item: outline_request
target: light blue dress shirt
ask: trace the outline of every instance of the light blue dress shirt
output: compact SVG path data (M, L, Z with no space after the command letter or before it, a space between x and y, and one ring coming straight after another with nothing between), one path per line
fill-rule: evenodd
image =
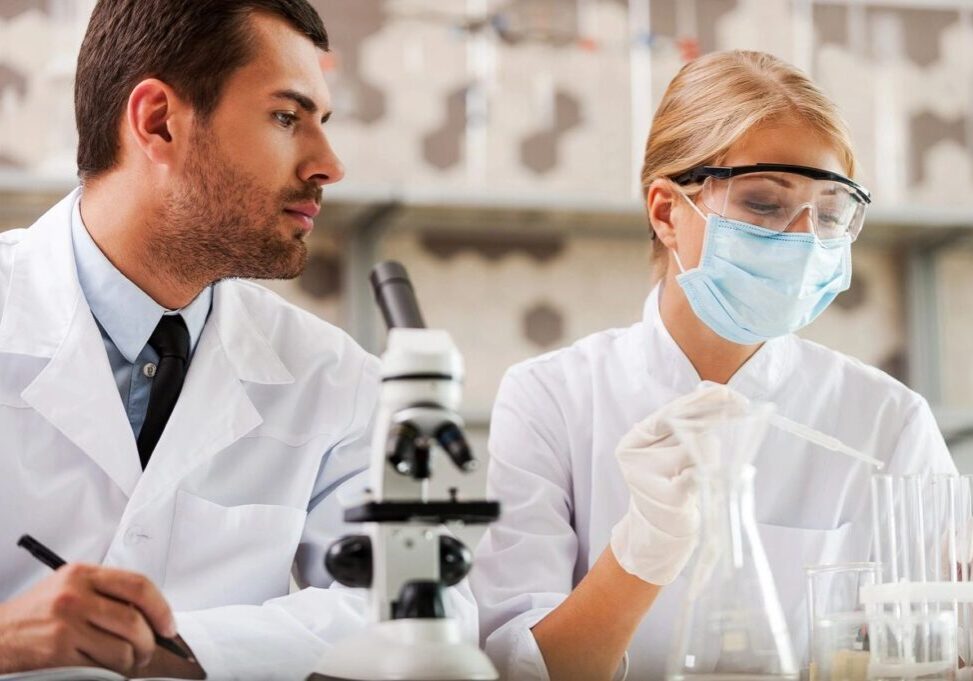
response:
M190 359L196 346L210 311L212 299L212 286L207 287L190 304L179 310L171 311L161 306L126 277L112 264L91 238L82 220L79 201L74 205L72 221L72 239L80 286L101 332L111 368L129 421L136 439L145 420L154 372L159 359L158 354L147 343L163 314L182 314L190 335Z

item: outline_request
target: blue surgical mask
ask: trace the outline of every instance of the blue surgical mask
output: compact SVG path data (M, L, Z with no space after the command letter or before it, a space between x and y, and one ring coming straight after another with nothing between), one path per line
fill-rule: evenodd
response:
M820 241L811 233L781 233L711 214L706 219L706 231L699 266L686 272L676 254L681 273L676 278L698 318L723 338L739 344L755 344L797 331L809 324L823 312L839 293L849 289L852 271L850 245L852 240L847 236Z

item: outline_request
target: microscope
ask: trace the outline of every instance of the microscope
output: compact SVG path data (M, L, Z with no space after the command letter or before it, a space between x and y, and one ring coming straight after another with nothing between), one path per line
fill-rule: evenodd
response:
M447 331L426 328L408 275L403 265L390 260L379 264L371 271L370 282L388 330L387 348L382 358L382 384L377 422L372 442L368 496L361 504L345 509L345 521L364 524L364 533L344 537L331 546L324 561L328 570L341 585L370 589L369 624L364 631L338 642L320 662L312 681L476 681L497 679L497 673L481 649L462 640L459 623L445 615L444 590L462 581L472 566L472 552L448 531L448 526L484 526L499 517L499 503L478 498L467 500L464 486L451 487L443 498L431 498L430 481L437 466L453 465L464 475L476 471L478 462L467 443L458 412L464 368L462 358Z

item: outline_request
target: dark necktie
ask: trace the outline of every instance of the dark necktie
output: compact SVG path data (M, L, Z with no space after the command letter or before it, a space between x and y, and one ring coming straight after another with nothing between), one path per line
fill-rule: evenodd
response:
M188 366L190 338L188 330L181 315L164 315L149 339L149 345L160 355L150 392L150 397L145 419L137 440L139 454L143 470L147 465L150 457L165 427L180 394Z

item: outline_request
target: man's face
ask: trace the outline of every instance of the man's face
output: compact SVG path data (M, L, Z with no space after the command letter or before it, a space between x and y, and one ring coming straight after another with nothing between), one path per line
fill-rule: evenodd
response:
M215 280L230 277L267 278L293 278L301 273L308 257L305 241L321 203L321 186L340 180L344 172L327 139L324 124L330 112L330 95L320 67L322 52L282 20L258 13L249 18L255 58L228 77L217 107L205 122L197 122L179 177L163 206L166 252L187 271L180 272L187 280Z

